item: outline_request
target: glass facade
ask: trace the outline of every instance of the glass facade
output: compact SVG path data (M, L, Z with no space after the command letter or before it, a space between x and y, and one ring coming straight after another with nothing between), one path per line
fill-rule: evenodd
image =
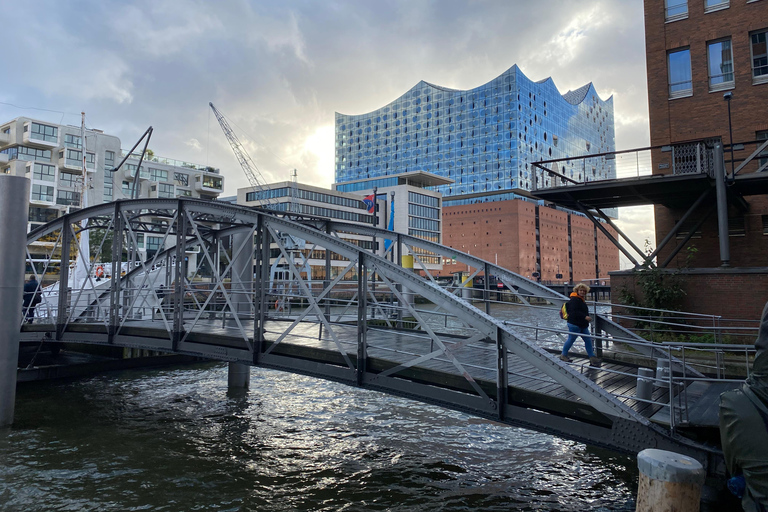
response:
M414 171L425 171L452 179L456 183L434 187L447 198L473 194L472 202L488 201L506 191L531 188L532 162L615 150L613 100L600 100L591 84L561 95L551 79L533 83L515 66L485 85L466 91L443 88L422 81L392 103L367 114L353 115L336 114L335 179L339 191L355 191L358 184L345 182L366 180L364 188L370 188L375 180L382 180L382 187L393 175ZM596 158L586 162L567 162L557 170L576 180L589 180L615 177L614 161Z

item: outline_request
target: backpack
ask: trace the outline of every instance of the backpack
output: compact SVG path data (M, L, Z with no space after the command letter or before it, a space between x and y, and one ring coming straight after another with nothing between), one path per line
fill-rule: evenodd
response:
M564 303L561 308L559 314L561 319L566 320L568 319L568 315L566 307L566 303Z

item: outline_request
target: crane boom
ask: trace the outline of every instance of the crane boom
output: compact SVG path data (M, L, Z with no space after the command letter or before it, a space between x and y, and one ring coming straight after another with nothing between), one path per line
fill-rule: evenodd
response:
M226 119L210 101L209 105L221 127L252 188L257 192L264 192L266 183L259 170L241 143ZM263 198L262 201L271 206L275 201L266 194L261 194Z

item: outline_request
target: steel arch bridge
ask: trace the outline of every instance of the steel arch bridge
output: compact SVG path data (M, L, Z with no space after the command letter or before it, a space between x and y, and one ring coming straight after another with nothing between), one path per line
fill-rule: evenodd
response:
M43 287L43 302L37 307L35 323L21 325L22 343L50 341L130 347L190 355L305 374L406 397L501 422L632 454L652 446L694 456L713 472L723 471L719 449L696 442L675 429L675 386L657 388L652 404L633 398L638 366L591 367L588 362L566 364L540 344L541 332L557 341L563 333L494 317L488 278L477 300L466 286L442 287L426 272L418 273L399 264L405 251L413 255L418 269L428 257L452 258L476 270L468 277L496 275L507 290L507 299L527 310L553 315L566 298L507 270L442 245L378 229L215 202L184 199L141 199L114 202L76 211L36 229L28 234L27 258ZM642 340L604 315L597 315L596 329L607 342L628 343L646 357L669 357L668 353ZM75 253L80 252L85 231L89 232L93 257L83 279L76 280ZM150 236L163 239L157 250L141 262L132 256ZM370 237L392 239L389 251L373 254ZM652 421L653 413L664 407L665 395L671 411L667 425ZM671 368L694 376L702 374L673 359ZM299 263L304 258L321 262L322 273ZM197 269L189 269L189 254L197 255ZM278 261L283 275L276 280L273 271ZM103 278L97 278L97 267L108 270Z

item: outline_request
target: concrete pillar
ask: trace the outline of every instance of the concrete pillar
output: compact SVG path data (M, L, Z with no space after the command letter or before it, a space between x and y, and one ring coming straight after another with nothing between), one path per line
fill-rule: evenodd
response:
M30 182L28 178L2 174L0 180L0 221L0 289L0 427L12 424L14 415L20 332L25 264L25 254L30 188Z
M232 267L231 291L234 310L231 314L238 315L242 323L252 312L251 305L253 301L253 260L254 252L253 235L249 230L232 235L232 250L236 255ZM247 388L250 380L250 366L240 363L229 363L228 374L228 387L233 388ZM237 327L237 323L232 317L229 322L230 327ZM243 243L244 246L240 252L236 253Z
M248 388L250 380L250 365L234 362L230 362L228 365L228 386L230 389L237 388Z
M701 491L706 475L704 468L698 461L690 457L663 450L653 449L646 449L638 454L638 467L640 471L636 512L698 512L700 508Z

